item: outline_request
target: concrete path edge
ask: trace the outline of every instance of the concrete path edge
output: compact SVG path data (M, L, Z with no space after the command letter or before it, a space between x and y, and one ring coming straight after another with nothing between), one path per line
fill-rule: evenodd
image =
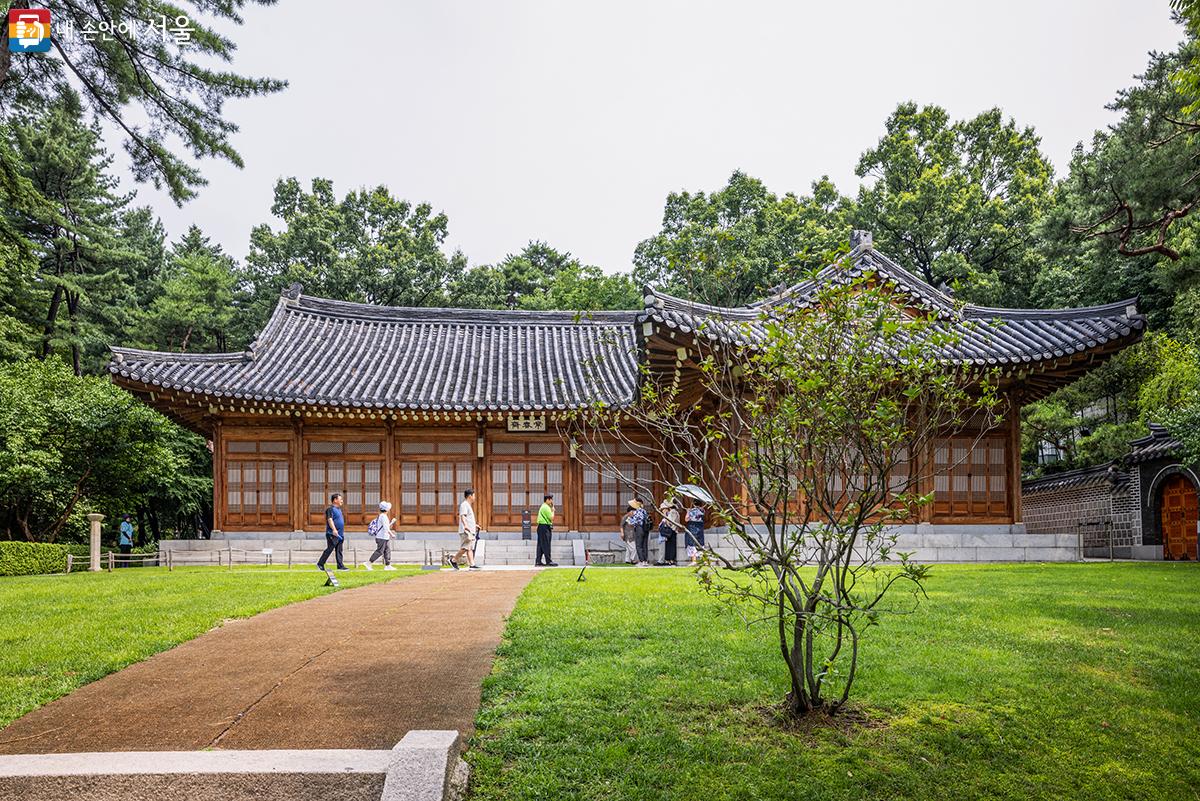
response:
M203 780L218 791L222 777L261 775L305 777L372 774L384 776L379 801L450 801L465 792L466 764L460 757L461 735L455 730L415 730L410 732L390 751L355 749L288 750L237 750L0 755L0 797L21 797L10 793L25 795L41 781L74 780L79 788L93 779L99 789L102 779L123 778L122 798L129 801L158 799L163 781L180 775ZM108 795L100 789L96 798Z

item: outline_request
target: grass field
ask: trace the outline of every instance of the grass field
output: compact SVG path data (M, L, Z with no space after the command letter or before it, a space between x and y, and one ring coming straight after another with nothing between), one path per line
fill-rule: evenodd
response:
M690 571L598 569L577 585L573 570L542 573L518 601L485 693L468 757L475 770L472 799L805 799L1200 799L1200 566L1188 564L1068 564L1002 566L935 566L927 599L913 616L888 618L869 638L854 696L877 726L843 733L829 727L784 732L765 709L787 689L776 647L767 630L749 629L697 590Z
M0 727L78 687L197 636L228 619L243 617L333 591L323 586L324 576L309 566L305 569L240 567L230 571L216 567L160 568L136 568L97 573L0 578ZM395 572L346 571L338 574L343 587L352 587L420 572L418 567L399 566Z

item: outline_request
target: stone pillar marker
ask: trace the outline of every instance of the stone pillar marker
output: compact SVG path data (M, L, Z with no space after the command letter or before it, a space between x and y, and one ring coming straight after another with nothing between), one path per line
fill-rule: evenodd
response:
M100 571L100 549L101 523L104 518L103 514L91 513L87 515L90 525L90 560L89 571Z

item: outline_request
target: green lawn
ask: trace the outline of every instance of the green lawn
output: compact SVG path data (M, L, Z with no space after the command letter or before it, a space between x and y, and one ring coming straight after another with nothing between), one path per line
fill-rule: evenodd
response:
M913 616L889 618L869 636L855 698L881 726L843 734L826 727L803 733L781 731L762 710L786 692L781 661L768 631L749 629L698 591L689 570L596 570L577 585L574 571L545 571L527 588L514 611L492 675L488 678L468 758L475 768L473 799L804 799L1197 799L1200 789L1200 566L1188 564L1078 564L1072 565L934 566L927 600Z
M0 729L22 715L89 682L197 636L228 619L249 616L265 610L335 591L323 586L324 576L308 565L305 569L239 567L231 571L217 567L157 568L136 568L97 573L0 578ZM396 571L347 571L338 574L343 587L352 587L418 573L419 567L399 566Z

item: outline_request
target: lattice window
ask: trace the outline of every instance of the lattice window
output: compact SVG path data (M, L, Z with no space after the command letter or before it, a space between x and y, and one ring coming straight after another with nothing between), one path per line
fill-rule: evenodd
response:
M448 526L456 525L458 505L462 498L464 491L472 486L473 471L471 462L415 461L403 461L398 466L400 482L399 502L395 512L400 524L415 525Z
M639 495L647 504L652 493L653 466L646 462L621 462L600 466L583 466L583 521L585 525L618 525L625 511L628 500Z
M364 526L378 514L378 505L382 499L384 465L380 457L383 443L379 440L313 439L307 441L305 464L307 479L308 518L310 525L322 526L324 522L324 512L330 502L330 496L335 493L343 494L343 514L348 525Z
M339 493L343 494L343 512L348 522L364 525L377 515L381 497L383 464L378 461L359 461L321 460L308 462L308 493L310 521L322 522L331 494Z
M933 450L934 488L933 513L935 517L973 518L1003 517L1008 515L1008 474L1006 438L1002 435L988 435L978 439L973 434L935 441Z
M523 511L528 510L535 515L546 493L552 494L561 502L562 497L564 465L560 462L494 462L491 467L492 473L492 520L494 525L520 525Z
M258 527L273 527L287 524L289 517L289 462L283 461L232 460L225 464L226 525L237 528Z
M290 524L289 465L290 440L226 439L225 444L224 488L225 502L224 517L220 524L230 529L277 529L286 527Z

